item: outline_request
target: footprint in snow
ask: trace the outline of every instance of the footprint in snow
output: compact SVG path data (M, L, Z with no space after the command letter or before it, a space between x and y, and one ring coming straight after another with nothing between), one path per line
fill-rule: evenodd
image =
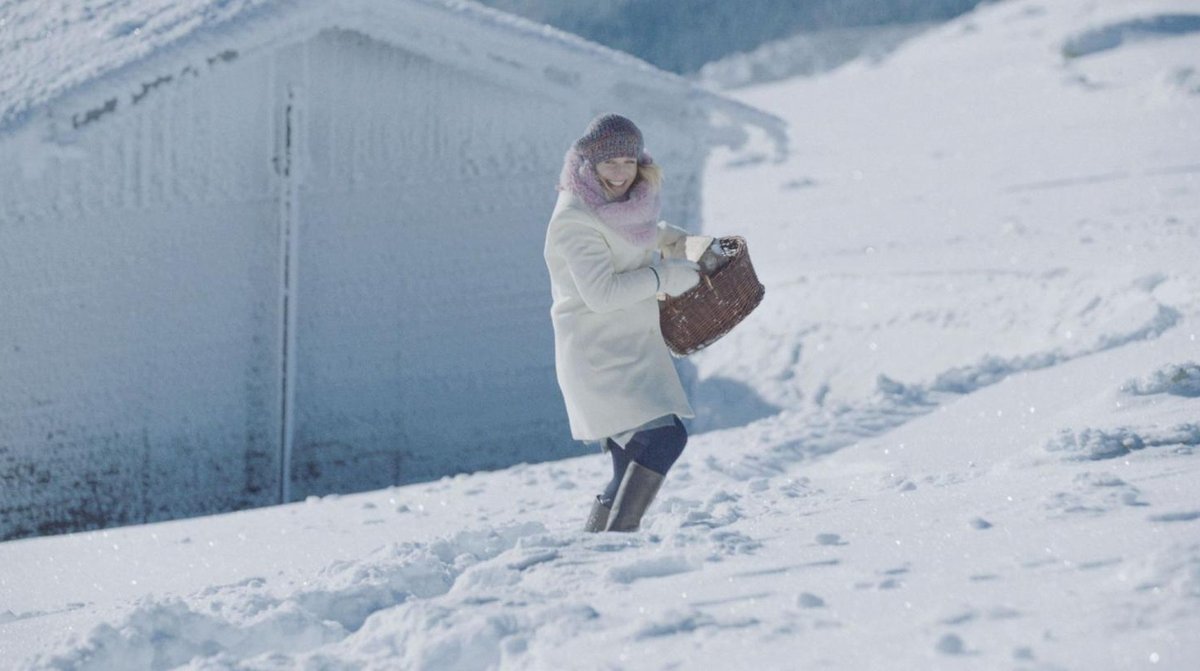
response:
M531 550L523 553L524 555L506 565L508 568L519 571L523 571L539 564L549 562L559 558L559 552L555 550Z
M912 480L902 475L890 474L882 477L880 481L882 489L894 489L901 492L907 492L917 490L917 485Z
M744 618L718 619L706 613L695 611L681 613L677 612L669 613L661 620L643 625L634 635L635 639L642 640L682 634L689 634L701 629L736 629L757 626L760 622L755 618L750 617Z
M820 597L810 593L804 592L797 596L796 601L797 606L807 609L822 608L826 606L826 602Z
M950 626L962 625L976 620L979 616L979 612L973 609L969 609L938 620L940 624Z
M647 578L665 577L694 570L690 562L684 557L675 555L637 561L629 564L610 568L607 574L610 580L622 584L629 584Z
M718 561L726 556L735 555L750 555L763 546L760 542L742 533L736 531L718 530L709 534L708 538L714 546L714 552L707 557L711 561Z
M1022 613L1015 609L1004 606L999 606L991 609L987 615L988 619L993 620L1010 620L1022 617Z
M901 577L909 573L910 569L906 566L902 566L896 568L879 571L879 575L884 576L884 579L873 585L876 589L883 590L890 590L902 588L904 583ZM863 583L864 589L872 587L871 583Z
M717 491L702 505L695 501L689 501L675 498L664 502L667 509L672 512L678 511L685 513L679 524L680 528L695 527L704 527L712 529L730 525L742 519L744 515L736 504L740 496L723 491Z
M945 626L956 626L971 623L986 617L987 620L996 621L1011 620L1021 617L1021 612L1006 606L996 606L991 608L985 613L973 608L968 608L964 610L947 616L939 620L938 623Z
M729 525L741 519L741 515L731 507L722 507L722 510L711 512L698 510L689 512L680 524L681 528L692 527L702 527L713 529Z
M608 552L617 553L645 546L647 542L656 543L657 539L641 538L634 534L620 534L622 538L615 540L608 537L616 535L611 533L595 534L579 531L581 545L587 549L596 552ZM591 538L598 535L600 538Z
M954 656L972 654L966 648L962 638L955 634L946 634L939 639L935 647L938 652L942 654Z
M1117 557L1115 558L1103 559L1099 560L1084 562L1077 565L1077 568L1082 571L1093 570L1119 565L1123 562L1123 558Z
M1098 473L1085 472L1077 474L1073 480L1072 491L1056 492L1049 495L1042 507L1056 516L1065 515L1084 515L1097 516L1122 507L1144 507L1150 505L1141 499L1141 491L1136 487L1109 473Z
M1188 522L1200 519L1200 511L1186 511L1182 512L1174 512L1148 516L1148 519L1153 522Z
M820 560L792 565L761 569L741 572L732 574L735 577L757 577L773 575L786 575L791 573L796 570L835 566L840 565L841 559L835 559Z
M788 498L801 498L813 496L820 494L822 490L815 488L811 485L811 481L807 478L800 478L796 480L788 480L779 486L779 490L782 495Z
M824 546L840 546L849 544L845 541L843 541L839 534L829 533L822 533L815 536L816 544Z
M858 591L876 589L882 591L894 590L903 587L904 583L900 580L895 578L888 578L878 582L872 581L860 581L853 584L854 588Z

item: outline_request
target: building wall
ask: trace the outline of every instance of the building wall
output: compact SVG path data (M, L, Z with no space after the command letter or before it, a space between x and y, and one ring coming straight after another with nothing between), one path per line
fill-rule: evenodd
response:
M222 511L279 502L286 469L288 498L374 488L580 453L570 437L555 379L542 242L563 152L595 112L617 110L640 121L658 161L667 167L667 219L697 224L699 172L706 149L693 139L696 119L645 91L564 95L544 87L508 88L348 31L328 30L304 44L176 81L77 129L59 120L53 145L0 148L18 160L0 162L0 269L5 277L0 314L0 539Z
M299 203L299 273L296 411L293 468L296 495L370 488L563 455L567 436L554 378L547 275L541 253L546 217L553 206L560 149L540 125L558 123L565 106L541 95L511 91L353 33L328 30L307 46L303 57L307 67L304 137L309 138Z
M122 111L73 128L71 108L38 129L36 146L4 144L0 170L0 444L0 539L168 518L265 504L278 499L278 204L271 172L273 101L262 96L271 73L264 62L239 64L213 76L159 89Z

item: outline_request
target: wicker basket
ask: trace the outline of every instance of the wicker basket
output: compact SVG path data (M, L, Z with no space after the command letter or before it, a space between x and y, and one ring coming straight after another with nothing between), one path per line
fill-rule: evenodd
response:
M759 282L752 265L745 240L739 236L720 238L719 242L722 252L730 261L707 276L702 275L701 282L695 287L676 297L667 297L659 301L661 330L667 345L674 354L681 356L691 354L711 344L729 332L758 306L765 293L765 287Z

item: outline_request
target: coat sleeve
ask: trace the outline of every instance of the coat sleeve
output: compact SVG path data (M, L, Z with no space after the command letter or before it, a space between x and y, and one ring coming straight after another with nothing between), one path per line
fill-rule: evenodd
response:
M598 313L609 312L623 308L656 295L659 283L655 271L645 267L621 273L613 272L612 253L600 232L582 222L564 221L562 226L558 229L554 246L559 250L575 283L581 298L591 310Z

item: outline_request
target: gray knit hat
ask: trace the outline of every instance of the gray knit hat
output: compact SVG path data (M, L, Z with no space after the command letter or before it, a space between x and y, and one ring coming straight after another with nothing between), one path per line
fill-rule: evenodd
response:
M614 114L606 114L597 117L591 121L583 136L576 140L573 147L580 155L593 165L609 159L621 157L632 157L640 161L644 147L642 133L632 121L622 116Z

